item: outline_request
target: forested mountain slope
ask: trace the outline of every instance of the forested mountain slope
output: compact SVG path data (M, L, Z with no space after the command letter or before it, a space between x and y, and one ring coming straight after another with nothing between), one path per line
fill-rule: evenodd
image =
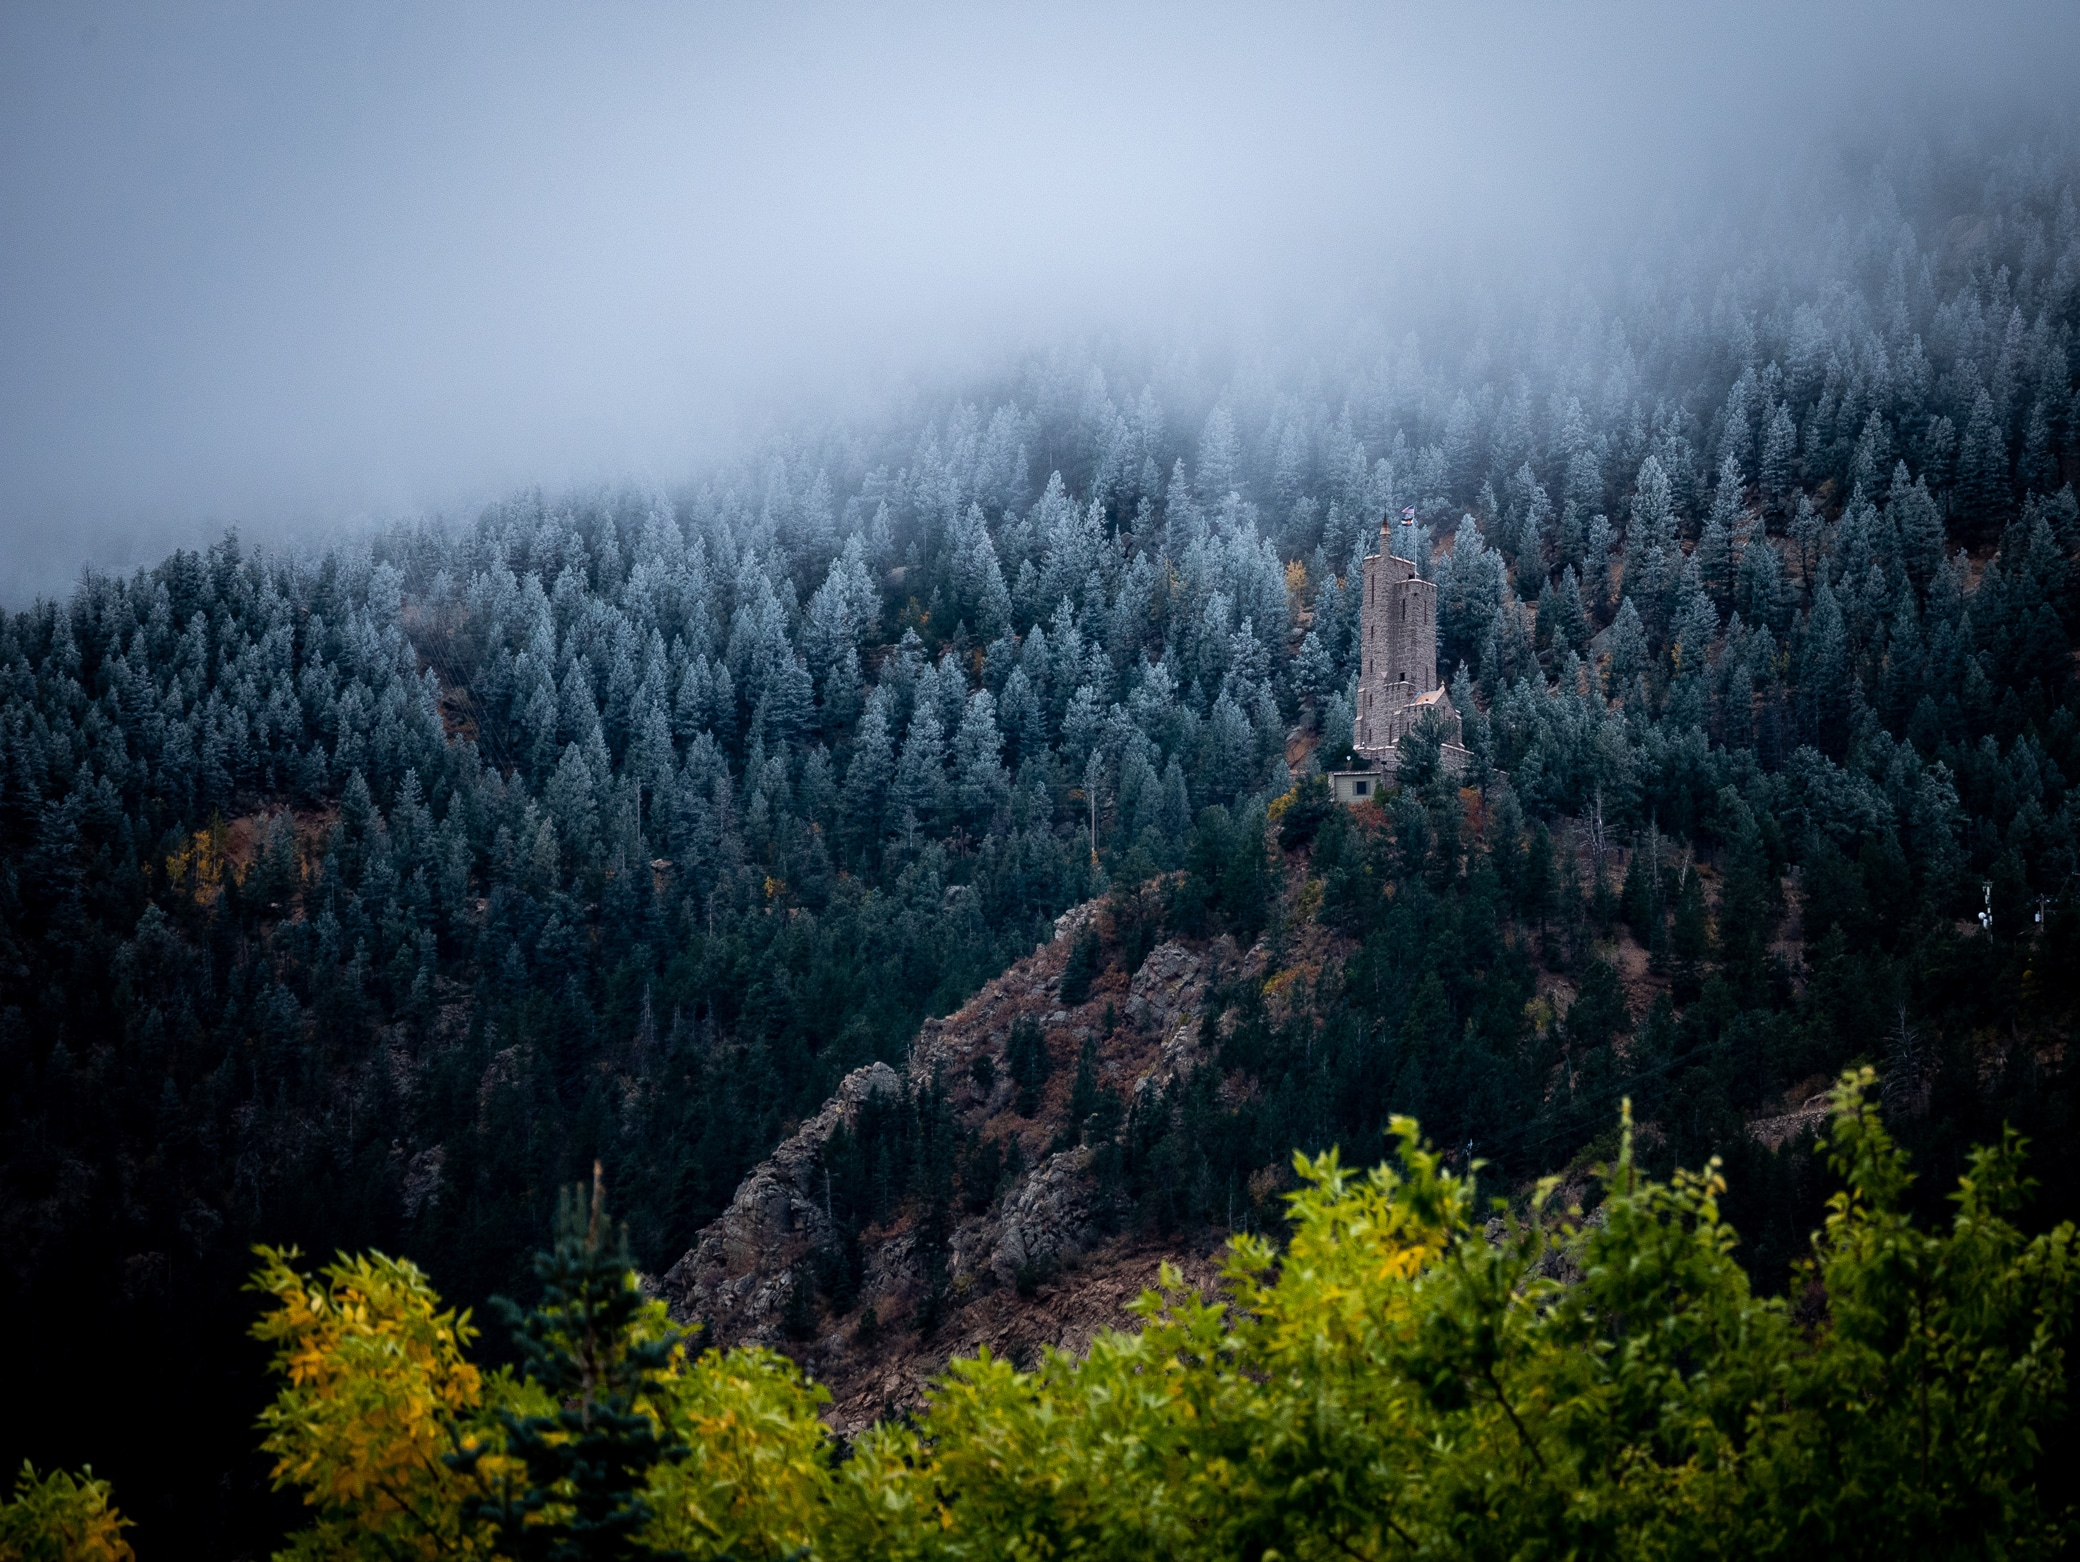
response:
M1837 949L1805 947L1800 908L1836 943L1844 932L1821 887L1800 871L1778 885L1793 914L1764 917L1776 1001L1742 1002L1744 955L1732 931L1765 866L1736 848L1713 867L1656 836L1602 851L1601 894L1554 917L1551 857L1598 864L1591 822L1569 822L1559 839L1526 829L1507 788L1468 789L1439 774L1424 786L1346 811L1313 778L1271 803L1266 824L1224 833L1216 813L1195 834L1186 869L1066 912L1046 943L944 1019L925 1022L902 1073L879 1063L858 1071L764 1163L656 1287L713 1345L778 1347L833 1393L829 1419L847 1435L890 1413L922 1411L926 1385L952 1359L978 1351L1030 1363L1044 1346L1080 1351L1099 1329L1134 1327L1128 1308L1164 1261L1207 1290L1229 1232L1281 1230L1292 1140L1367 1153L1390 1110L1417 1101L1444 1127L1444 1161L1521 1204L1529 1168L1559 1171L1567 1198L1595 1197L1591 1163L1614 1152L1617 1106L1630 1099L1648 1157L1666 1166L1718 1157L1732 1169L1725 1206L1744 1217L1744 1263L1764 1286L1781 1287L1825 1212L1812 1141L1826 1114L1828 1061L1882 1055L1891 1111L1903 1134L1942 1161L1961 1125L2001 1115L2063 1138L2072 1104L2064 1051L2076 994L2070 982L2037 983L2011 1040L1927 1046L1916 1031L1928 1019L1953 1038L1978 1002L1950 983L2000 956L1983 942L1927 929L1892 1032L1842 1008L1842 977L1873 978ZM2049 968L2071 959L2074 925L2065 916L2012 952ZM2053 1207L2071 1209L2076 1192L2069 1144L2039 1150L2054 1170ZM1648 906L1658 875L1677 914ZM2048 1078L2065 1099L2028 1099Z
M113 1474L155 1553L257 1550L275 1523L248 1430L263 1391L238 1289L254 1240L409 1252L457 1302L520 1289L558 1185L601 1159L646 1270L668 1270L756 1167L857 1068L910 1068L912 1037L1025 955L1069 906L1145 886L1162 939L1248 950L1286 926L1328 927L1349 949L1334 967L1221 999L1223 1067L1257 1082L1245 1099L1175 1095L1117 1125L1165 1194L1131 1216L1194 1241L1244 1217L1252 1175L1332 1141L1368 1158L1388 1111L1410 1111L1508 1187L1590 1151L1630 1088L1657 1165L1726 1153L1755 1272L1781 1278L1814 1197L1802 1140L1768 1152L1745 1129L1851 1058L1878 1062L1930 1188L2005 1116L2037 1136L2042 1215L2073 1208L2071 1016L2080 716L2071 708L2080 460L2080 223L2069 156L2043 149L1997 162L1903 164L1790 260L1720 268L1715 250L1662 257L1631 281L1303 370L1056 354L903 422L800 433L674 493L512 499L465 526L407 528L310 558L214 547L0 622L0 1231L24 1404L0 1451ZM1471 802L1411 760L1401 796L1361 817L1332 813L1294 779L1349 745L1359 558L1404 506L1440 598L1441 658L1475 758ZM153 1411L112 1428L94 1406L142 1376Z

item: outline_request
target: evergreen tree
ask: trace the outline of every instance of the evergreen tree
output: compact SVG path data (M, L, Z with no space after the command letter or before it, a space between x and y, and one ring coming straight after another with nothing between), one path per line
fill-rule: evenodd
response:
M1941 519L1924 479L1909 482L1906 463L1896 461L1891 479L1886 515L1900 541L1902 563L1917 590L1925 593L1944 562L1944 535Z
M1021 1015L1014 1021L1007 1045L1007 1070L1018 1088L1016 1097L1017 1109L1022 1116L1032 1118L1038 1111L1041 1094L1050 1071L1050 1061L1044 1040L1036 1023L1028 1016Z
M1739 544L1745 525L1741 508L1743 479L1739 466L1730 460L1722 466L1711 512L1693 556L1700 570L1704 587L1722 613L1730 608L1735 596L1737 568L1744 549Z
M651 1468L687 1453L646 1411L646 1400L669 1363L675 1342L670 1336L644 1333L646 1301L629 1264L626 1231L607 1224L601 1173L596 1165L589 1204L579 1187L560 1194L554 1246L535 1260L543 1297L532 1310L502 1304L527 1376L557 1408L538 1414L501 1413L508 1451L525 1469L524 1481L464 1503L464 1523L489 1522L503 1554L546 1562L610 1562L658 1554L640 1538L654 1514L646 1489ZM480 1447L454 1457L458 1469L471 1473L484 1457Z
M995 702L986 688L969 695L954 746L954 762L958 777L958 801L963 816L973 827L986 828L998 809L1009 800L1009 780L1001 762L1003 741L996 723Z
M1957 513L1967 525L1982 527L1992 524L2007 508L2012 500L2006 442L1990 395L1982 388L1975 396L1959 453L1957 485Z
M1787 515L1788 505L1794 492L1797 455L1797 430L1787 405L1780 402L1771 410L1762 443L1759 477L1765 517L1781 522Z
M908 835L933 832L946 796L945 746L938 714L928 705L920 702L911 720L888 796L894 827Z
M845 778L843 806L856 844L863 846L879 839L890 786L896 767L887 714L889 702L879 686L868 699Z

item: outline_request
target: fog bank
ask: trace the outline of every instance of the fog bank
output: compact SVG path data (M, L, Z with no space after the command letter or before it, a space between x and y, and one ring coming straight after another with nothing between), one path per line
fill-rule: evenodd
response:
M2054 107L2054 69L2080 55L2080 22L2069 7L1775 9L1706 16L1603 10L1486 9L1474 16L1327 6L1296 17L1200 7L1136 12L1055 7L997 18L923 7L884 17L801 6L747 18L666 7L368 6L332 12L82 4L10 8L0 26L0 597L59 587L84 563L135 564L232 523L257 538L302 537L404 512L464 507L521 484L679 481L775 421L870 410L892 385L988 374L1015 352L1096 331L1161 343L1333 344L1357 320L1388 334L1652 260L1668 236L1717 225L1733 267L1746 247L1792 241L1822 215L1801 207L1909 122L1987 126Z

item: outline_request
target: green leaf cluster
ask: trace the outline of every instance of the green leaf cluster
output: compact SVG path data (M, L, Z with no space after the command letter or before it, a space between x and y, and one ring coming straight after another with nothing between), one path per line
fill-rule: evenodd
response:
M62 1469L41 1477L27 1461L18 1473L12 1498L0 1506L0 1562L133 1562L134 1552L120 1532L130 1524L111 1503L109 1482L95 1479L88 1468L78 1478Z

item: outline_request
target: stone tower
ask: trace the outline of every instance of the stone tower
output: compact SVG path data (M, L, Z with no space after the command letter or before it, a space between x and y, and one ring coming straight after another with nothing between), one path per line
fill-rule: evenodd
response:
M1440 717L1446 732L1442 763L1454 774L1462 770L1466 759L1459 717L1438 680L1436 649L1437 590L1435 584L1418 577L1415 562L1392 553L1389 518L1381 526L1381 547L1362 560L1361 665L1354 724L1354 747L1363 758L1392 775L1399 768L1398 742L1428 713Z

